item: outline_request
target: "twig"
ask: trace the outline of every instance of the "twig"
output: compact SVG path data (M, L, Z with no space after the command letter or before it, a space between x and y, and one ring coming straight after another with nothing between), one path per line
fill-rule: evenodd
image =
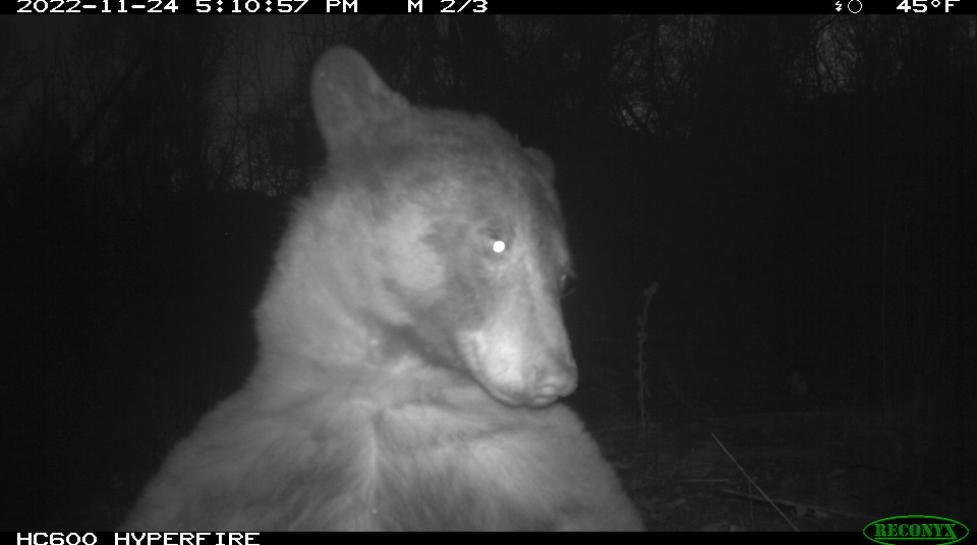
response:
M645 359L645 343L648 337L646 329L648 320L648 310L650 305L650 301L657 291L658 287L658 281L654 281L643 291L644 301L641 314L638 316L637 321L638 330L636 335L637 339L637 363L636 376L638 383L638 397L640 422L642 435L647 429L647 412L645 404L646 397L648 397L649 387L646 380L648 363Z
M806 503L782 499L774 499L773 502L800 510L805 510L816 511L863 520L869 517L863 514L834 509ZM738 491L724 487L718 489L724 493L735 496L756 500L760 500L765 499L760 496L753 494Z
M714 433L710 433L715 442L740 471L747 480L763 497L796 533L800 531L778 506L752 478L742 466L738 462Z

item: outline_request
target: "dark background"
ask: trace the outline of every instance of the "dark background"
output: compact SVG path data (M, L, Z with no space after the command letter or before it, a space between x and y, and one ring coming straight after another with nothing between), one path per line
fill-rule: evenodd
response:
M636 472L652 433L656 449L667 449L676 428L708 435L720 419L749 414L833 415L825 433L860 453L857 464L880 468L867 487L878 509L971 518L975 513L977 397L975 295L977 147L977 19L973 16L551 16L481 17L393 16L0 18L0 213L3 268L2 444L0 530L106 528L118 522L165 453L207 409L242 383L254 359L251 317L293 198L326 158L309 109L307 78L313 61L326 46L346 42L362 51L388 83L415 103L485 113L554 159L580 281L564 307L581 373L581 389L569 400L623 466L628 488L638 497L664 482L662 464ZM655 498L639 501L650 522L658 519ZM793 423L785 437L814 436ZM643 440L609 441L611 432Z

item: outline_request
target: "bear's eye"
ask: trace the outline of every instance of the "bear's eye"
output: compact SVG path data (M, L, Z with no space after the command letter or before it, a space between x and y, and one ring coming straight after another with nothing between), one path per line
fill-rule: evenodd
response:
M490 227L482 230L480 234L482 238L482 244L486 244L493 254L499 256L505 255L507 252L511 252L512 237L507 235L504 231L495 227ZM487 246L481 246L484 248Z
M561 274L560 281L560 292L562 297L568 296L575 292L576 288L576 278L573 272L565 272Z

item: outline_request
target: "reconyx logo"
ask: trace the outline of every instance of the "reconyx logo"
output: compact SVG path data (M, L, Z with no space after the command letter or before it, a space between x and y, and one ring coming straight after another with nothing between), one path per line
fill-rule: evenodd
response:
M945 545L960 542L969 535L969 529L961 523L945 517L921 515L905 515L880 519L870 523L863 528L863 533L865 537L874 542L885 545L891 545L909 541Z

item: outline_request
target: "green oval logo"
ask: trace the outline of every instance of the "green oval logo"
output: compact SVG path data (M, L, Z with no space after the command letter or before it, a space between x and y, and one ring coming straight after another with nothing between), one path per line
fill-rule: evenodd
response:
M944 517L924 515L903 515L884 518L871 522L863 528L863 535L873 542L885 545L901 545L904 541L921 542L945 545L959 542L969 535L969 529L960 522Z

